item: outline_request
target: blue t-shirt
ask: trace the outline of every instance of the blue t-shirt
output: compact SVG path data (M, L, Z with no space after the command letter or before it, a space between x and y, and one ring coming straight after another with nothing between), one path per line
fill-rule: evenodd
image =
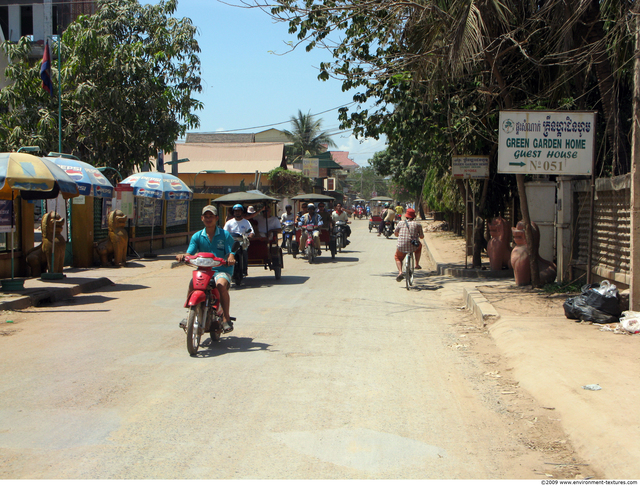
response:
M230 233L220 227L216 227L216 233L211 241L206 232L206 228L198 232L193 235L187 250L187 254L194 255L200 252L212 253L219 258L225 259L232 251L234 240ZM219 266L214 268L216 272L233 273L233 266Z

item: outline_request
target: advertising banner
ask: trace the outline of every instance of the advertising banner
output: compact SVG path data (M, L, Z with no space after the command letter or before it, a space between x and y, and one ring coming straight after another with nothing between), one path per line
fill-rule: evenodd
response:
M452 174L454 178L471 179L484 179L489 177L489 156L454 156L452 159Z
M15 227L12 223L13 211L13 201L7 200L0 200L0 233L8 233L12 231L15 231Z
M499 119L499 136L498 173L504 173L542 175L591 175L594 160L595 112L541 111L501 111Z
M303 175L313 178L319 178L319 159L302 159L303 169Z

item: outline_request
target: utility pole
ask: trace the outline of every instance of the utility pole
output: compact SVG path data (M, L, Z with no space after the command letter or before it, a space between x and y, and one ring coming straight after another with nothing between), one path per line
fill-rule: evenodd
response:
M631 175L630 246L631 263L630 268L631 277L629 303L629 309L637 312L640 308L640 172L638 168L638 162L640 155L640 5L637 1L632 10L635 17L635 31L636 35L635 52L633 99L633 122L632 145Z

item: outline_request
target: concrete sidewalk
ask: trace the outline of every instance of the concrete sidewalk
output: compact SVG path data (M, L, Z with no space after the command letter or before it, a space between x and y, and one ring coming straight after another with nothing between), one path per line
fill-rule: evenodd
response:
M526 287L517 287L511 274L496 274L486 270L465 269L464 240L447 232L433 233L425 232L426 252L440 275L449 275L459 287L466 306L475 316L479 327L487 330L520 385L545 408L559 413L562 426L577 453L604 479L640 479L640 421L637 410L640 399L640 352L640 335L617 334L603 326L577 322L566 318L562 306L566 296L552 297ZM597 383L602 389L593 392L582 387Z
M149 259L143 258L127 259L127 266L118 268L110 266L87 268L65 268L63 273L64 277L58 280L43 280L39 278L29 278L24 281L24 289L16 291L4 291L0 289L0 310L17 310L67 299L79 294L94 292L104 287L118 284L146 273L153 272L165 268L175 261L175 255L184 251L185 247L177 247L154 251L158 258Z

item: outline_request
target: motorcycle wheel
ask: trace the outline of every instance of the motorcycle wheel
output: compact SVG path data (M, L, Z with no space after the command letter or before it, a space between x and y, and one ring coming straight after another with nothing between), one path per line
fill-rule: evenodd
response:
M305 249L307 259L310 264L313 263L314 257L313 245L307 245L307 246Z
M197 303L197 305L190 307L188 318L187 331L187 348L190 355L192 356L196 355L200 344L204 323L202 322L204 306L203 302Z
M212 322L212 327L210 331L210 337L213 342L217 342L220 341L220 337L222 333L221 325L219 321L215 320L217 321Z
M288 238L285 245L288 255L292 253L292 243L291 238Z
M282 269L279 265L275 265L273 269L275 273L275 279L280 281Z
M240 286L241 283L243 278L243 271L241 267L241 265L239 261L238 260L236 264L234 267L234 271L232 277L233 280L236 286Z
M342 252L343 244L342 235L338 235L338 236L336 240L337 251L340 252Z

